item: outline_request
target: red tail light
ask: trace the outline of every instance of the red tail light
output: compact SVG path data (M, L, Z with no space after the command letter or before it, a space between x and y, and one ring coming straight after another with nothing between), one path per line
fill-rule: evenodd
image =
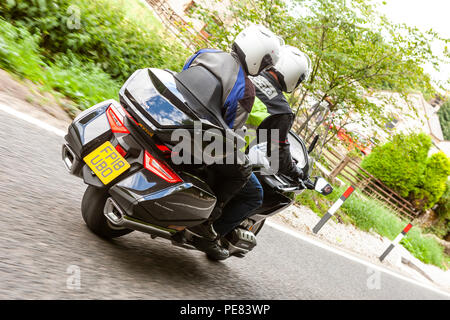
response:
M164 145L159 145L159 144L155 146L162 152L165 153L170 153L171 151L168 147Z
M123 122L123 118L121 114L116 110L116 108L111 105L107 110L106 113L112 132L119 133L130 133L128 129L124 126Z
M182 181L180 177L167 166L154 158L149 152L145 151L144 160L144 167L148 170L152 172L160 177L166 181L170 183L175 183L180 182Z

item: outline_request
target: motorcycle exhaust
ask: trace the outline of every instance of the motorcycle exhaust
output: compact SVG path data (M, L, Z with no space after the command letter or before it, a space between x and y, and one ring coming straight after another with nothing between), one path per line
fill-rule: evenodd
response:
M104 214L113 227L122 229L123 228L130 229L147 233L155 237L159 237L164 238L170 240L172 239L172 233L169 232L150 225L136 220L132 220L124 214L122 210L110 196L106 201L104 209Z
M65 143L62 147L62 159L66 168L69 172L69 173L73 173L74 169L74 167L75 169L78 162L77 156L75 154L70 147L66 144Z

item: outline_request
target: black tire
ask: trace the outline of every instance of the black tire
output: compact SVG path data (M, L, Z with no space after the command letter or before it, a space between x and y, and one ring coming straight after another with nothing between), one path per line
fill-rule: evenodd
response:
M82 216L86 224L91 231L102 238L109 239L119 237L134 231L130 229L116 229L111 227L110 223L104 215L104 206L109 195L107 190L98 188L92 186L88 186L83 196L81 207Z

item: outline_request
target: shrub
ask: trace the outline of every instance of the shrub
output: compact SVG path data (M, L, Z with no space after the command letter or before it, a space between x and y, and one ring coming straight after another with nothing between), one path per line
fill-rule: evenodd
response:
M0 18L0 67L9 70L13 71L20 76L29 78L30 80L37 81L43 78L43 72L41 67L45 65L41 58L39 56L39 45L38 47L39 38L37 35L33 36L24 28L17 28Z
M445 140L450 140L450 100L448 100L442 105L437 113L438 113L439 118L442 130Z
M189 53L175 41L168 41L168 35L146 23L141 19L137 21L127 17L124 7L126 2L118 0L42 0L38 1L30 0L17 1L9 0L0 4L0 15L17 25L24 26L33 34L40 34L39 43L43 54L48 61L56 62L54 57L60 57L59 53L66 54L73 53L81 62L94 62L113 78L123 81L133 72L137 69L147 67L156 67L179 70ZM147 17L152 17L151 11L141 8L142 12L148 13Z
M446 189L446 183L447 179L450 174L450 161L443 151L434 154L427 159L426 166L419 187L422 190L426 193L428 198L425 204L425 208L429 208L435 204L441 197L444 193Z
M0 19L0 67L39 83L44 84L44 88L51 90L56 90L79 104L79 109L84 109L100 101L111 98L116 98L120 84L113 80L109 76L93 63L83 63L77 59L75 55L58 56L55 63L45 64L39 54L39 49L38 45L39 39L38 35L32 36L24 27L15 27L4 20Z
M119 90L121 85L118 81L112 80L109 75L104 72L96 65L92 63L82 63L73 55L59 57L46 71L46 85L62 93L74 101L78 102L78 109L85 109L103 100L110 99L117 99Z
M423 133L406 135L400 134L393 137L392 141L380 146L375 147L371 153L363 159L361 166L405 198L417 187L421 180L421 177L425 170L427 155L432 143L430 137Z
M437 213L438 217L437 221L429 228L429 231L432 232L441 238L447 238L450 234L450 182L448 179L446 185L446 190L437 203L438 205L435 211Z

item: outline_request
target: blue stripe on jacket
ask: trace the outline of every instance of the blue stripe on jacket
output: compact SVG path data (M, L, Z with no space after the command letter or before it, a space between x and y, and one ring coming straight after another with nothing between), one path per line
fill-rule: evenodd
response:
M225 119L226 124L231 128L233 128L234 123L236 116L238 104L238 101L244 97L245 91L245 76L242 67L239 66L239 70L238 75L236 81L225 102L223 107L223 111ZM185 70L189 68L194 60L202 53L215 52L221 52L220 50L212 49L201 49L194 54L187 62L182 69Z
M231 91L226 100L224 105L225 115L225 121L230 128L233 128L237 110L238 105L238 101L244 97L245 91L245 76L242 67L239 67L239 72L235 83Z

